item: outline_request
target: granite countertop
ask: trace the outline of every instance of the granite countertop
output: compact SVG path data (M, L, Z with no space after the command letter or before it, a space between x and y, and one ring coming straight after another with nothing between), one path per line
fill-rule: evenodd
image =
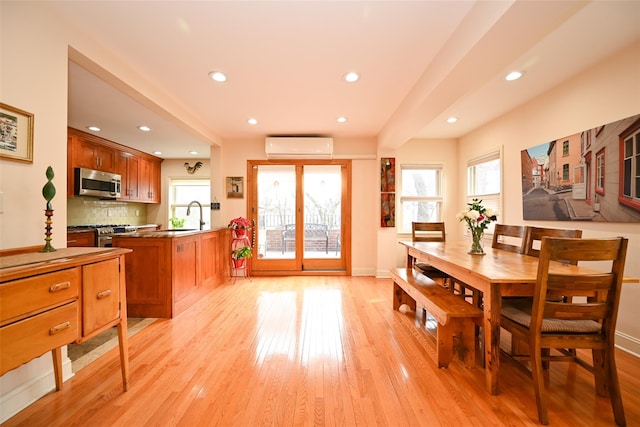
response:
M189 229L177 229L155 230L141 231L133 233L114 233L112 237L141 238L156 238L179 237L200 234L219 231L228 227L221 227L213 227L207 230Z

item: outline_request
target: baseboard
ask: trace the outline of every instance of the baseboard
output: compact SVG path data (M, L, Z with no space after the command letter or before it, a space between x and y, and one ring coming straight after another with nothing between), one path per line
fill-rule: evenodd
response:
M616 333L616 347L636 357L640 358L640 339L618 331Z
M0 423L3 423L45 395L55 390L55 380L52 362L50 360L48 369L33 371L28 364L18 368L35 375L19 385L0 396ZM66 357L66 350L62 365L63 377L63 381L66 381L74 376L72 371L71 360Z

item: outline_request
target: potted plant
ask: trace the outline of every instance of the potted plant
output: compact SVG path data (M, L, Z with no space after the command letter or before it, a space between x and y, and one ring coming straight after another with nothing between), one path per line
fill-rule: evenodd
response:
M232 250L232 257L234 268L242 268L246 262L246 259L251 257L252 251L250 246L243 246Z
M241 237L245 235L247 230L252 228L252 223L248 218L239 217L231 220L228 225L228 228L232 229L233 234L234 232L234 237Z
M169 220L171 224L171 228L176 229L184 227L184 224L186 219L185 218L181 218L173 217L169 219Z

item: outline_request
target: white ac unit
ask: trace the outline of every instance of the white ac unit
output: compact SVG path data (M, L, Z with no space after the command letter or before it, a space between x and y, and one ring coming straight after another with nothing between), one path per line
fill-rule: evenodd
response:
M265 140L265 151L267 158L331 158L333 153L333 138L327 137L311 137L286 136L282 137L267 137Z

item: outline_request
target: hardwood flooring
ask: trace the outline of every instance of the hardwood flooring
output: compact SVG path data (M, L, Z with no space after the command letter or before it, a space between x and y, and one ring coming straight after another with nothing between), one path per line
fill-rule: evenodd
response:
M58 392L48 394L6 422L5 426L309 426L525 426L538 424L532 383L523 371L503 356L500 379L501 395L491 396L485 390L482 366L467 370L456 358L446 370L436 368L435 340L413 316L392 310L392 281L365 277L304 277L245 278L215 288L204 298L172 320L157 320L130 339L130 391L122 392L117 348L81 370ZM550 425L555 426L599 426L614 425L609 399L596 396L592 375L578 365L555 363L551 367L548 384ZM628 426L640 425L640 359L619 351L617 359Z

